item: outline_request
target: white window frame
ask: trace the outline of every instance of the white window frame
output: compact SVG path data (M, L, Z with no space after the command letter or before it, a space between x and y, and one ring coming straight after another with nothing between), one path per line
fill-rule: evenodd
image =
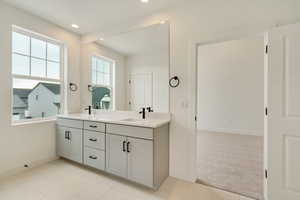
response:
M12 25L11 36L11 49L10 53L11 57L11 125L21 125L35 123L47 122L56 120L56 116L51 117L37 118L29 119L13 120L13 103L14 99L13 94L13 79L21 79L50 82L55 82L60 84L60 97L61 95L60 102L61 105L60 110L60 114L65 111L65 103L66 99L64 93L65 95L65 89L64 85L65 79L64 73L65 69L65 59L64 55L65 49L65 44L59 41L44 35L22 28L18 26ZM31 39L30 42L30 55L24 55L19 53L13 52L12 45L13 40L12 36L13 32L19 33L32 38L56 45L60 47L60 75L59 79L56 79L44 77L37 77L29 75L23 75L13 74L13 70L12 60L13 54L15 54L29 57L29 66L31 71L31 58L36 58L33 56L31 56ZM47 59L47 47L46 49L46 73L47 71L47 61L52 61ZM52 62L57 62L56 60Z
M90 59L91 79L92 87L102 87L109 88L111 92L111 103L109 111L110 110L115 110L115 60L106 57L101 55L93 54ZM93 58L100 59L105 61L111 63L110 68L110 84L108 85L101 84L97 84L93 83L92 76L93 78ZM101 110L103 109L98 109Z

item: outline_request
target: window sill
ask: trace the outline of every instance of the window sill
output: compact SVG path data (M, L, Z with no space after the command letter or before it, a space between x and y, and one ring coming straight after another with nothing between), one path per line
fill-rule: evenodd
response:
M11 125L14 126L20 126L27 125L36 124L43 123L54 122L56 121L56 117L51 117L47 118L42 118L32 119L24 120L12 121Z

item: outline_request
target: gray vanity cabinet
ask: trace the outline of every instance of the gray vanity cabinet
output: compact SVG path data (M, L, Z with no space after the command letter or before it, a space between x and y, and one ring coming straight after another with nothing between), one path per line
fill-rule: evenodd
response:
M112 134L107 134L106 141L106 171L113 174L133 181L153 188L153 141L144 139L135 138Z
M127 162L126 141L126 137L124 136L111 134L107 134L106 137L106 171L115 175L125 178L127 178Z
M141 184L151 187L153 187L153 141L144 139L134 138L129 137L127 138L128 146L128 156L127 160L128 170L128 179Z
M57 126L57 137L56 135L57 143L57 154L62 157L72 160L79 163L82 163L82 129L71 128L62 126Z
M57 154L62 157L69 159L100 170L104 170L109 173L152 188L156 190L169 175L169 123L156 128L141 127L129 125L107 123L61 118L57 119Z

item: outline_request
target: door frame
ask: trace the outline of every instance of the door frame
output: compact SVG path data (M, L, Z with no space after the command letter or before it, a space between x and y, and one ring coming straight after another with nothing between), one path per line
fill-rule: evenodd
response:
M242 33L232 34L228 36L222 37L213 40L209 40L202 42L198 42L204 39L196 39L190 40L189 45L189 65L191 66L189 74L192 79L193 84L190 89L192 90L191 98L193 101L191 105L192 114L193 114L192 118L196 120L191 120L190 127L194 127L193 141L191 141L192 147L192 157L190 165L191 166L191 170L190 179L196 181L197 179L197 139L198 135L197 130L198 105L198 47L211 44L216 44L228 41L239 40L252 37L257 36L263 37L264 43L265 48L268 44L268 32L253 32L251 33ZM264 105L266 109L268 105L268 97L267 93L268 87L268 56L266 52L264 54ZM268 122L266 114L264 117L264 136L263 134L264 142L264 150L263 154L264 158L264 171L263 173L264 175L268 168L267 162L268 158L267 146L268 144L267 139L268 137L267 120ZM264 188L263 195L266 200L268 200L267 196L267 178L264 176Z

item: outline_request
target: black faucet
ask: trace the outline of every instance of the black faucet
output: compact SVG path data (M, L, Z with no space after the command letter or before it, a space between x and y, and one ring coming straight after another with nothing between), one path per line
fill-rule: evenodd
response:
M139 112L139 114L142 114L142 119L145 119L146 107L145 109L143 106L142 111Z
M150 107L148 107L146 108L148 112L154 112L154 110Z
M87 109L86 107L85 110L88 110L88 114L91 115L92 113L92 106L89 105Z

